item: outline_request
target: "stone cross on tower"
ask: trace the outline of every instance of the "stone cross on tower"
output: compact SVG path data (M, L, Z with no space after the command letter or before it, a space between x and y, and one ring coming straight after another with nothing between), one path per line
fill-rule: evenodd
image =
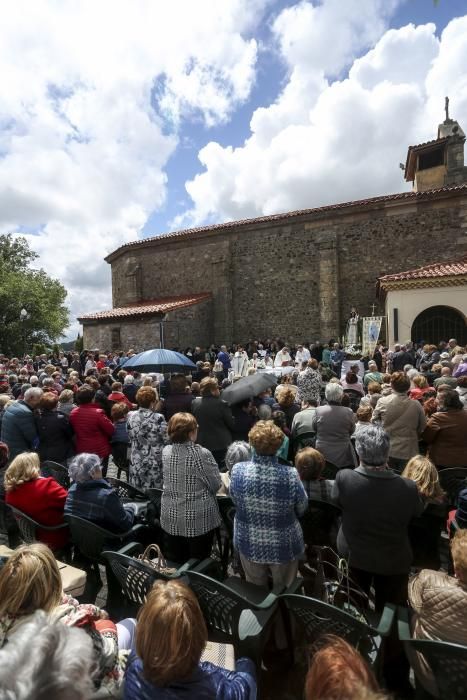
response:
M449 116L449 98L447 95L445 98L445 108L446 118L446 122L450 121Z

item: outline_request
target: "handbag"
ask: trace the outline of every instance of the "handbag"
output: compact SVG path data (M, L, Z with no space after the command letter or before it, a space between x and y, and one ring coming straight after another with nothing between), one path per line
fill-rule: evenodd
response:
M142 554L138 555L137 559L152 567L157 573L163 574L169 576L176 573L177 569L173 567L169 567L165 558L161 551L160 547L156 544L149 544ZM155 554L154 558L150 557Z
M159 576L162 578L172 576L177 573L177 568L169 567L158 545L152 544L147 546L143 553L137 557L133 557L134 565L130 564L127 569L125 581L123 586L125 594L130 600L143 604L149 591ZM150 567L154 572L154 576L148 575L148 572L140 564Z

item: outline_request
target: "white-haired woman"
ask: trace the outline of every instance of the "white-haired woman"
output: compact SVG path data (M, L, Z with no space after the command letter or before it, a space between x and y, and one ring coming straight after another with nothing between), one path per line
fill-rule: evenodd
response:
M49 620L44 612L38 611L8 638L8 643L0 652L0 686L6 697L21 700L28 698L55 700L88 700L95 691L93 680L95 668L95 655L91 640L83 630L69 627Z
M136 403L136 394L138 390L138 386L136 385L135 380L133 376L128 374L124 377L123 384L123 392L127 398L132 404Z
M70 488L65 502L65 514L79 517L92 522L114 533L125 533L132 527L134 519L134 510L129 505L125 508L116 492L103 477L101 460L96 454L82 453L72 460L69 469L70 478L74 482Z
M313 429L316 434L316 449L322 453L326 460L339 468L353 468L356 464L356 457L350 439L355 429L355 415L351 409L342 405L343 389L341 385L330 381L326 386L325 393L327 404L316 408L313 423Z
M236 440L227 449L225 460L227 471L220 474L222 481L222 485L217 495L222 496L229 496L230 480L230 474L234 466L238 463L243 462L247 462L251 460L252 453L250 445L246 441Z

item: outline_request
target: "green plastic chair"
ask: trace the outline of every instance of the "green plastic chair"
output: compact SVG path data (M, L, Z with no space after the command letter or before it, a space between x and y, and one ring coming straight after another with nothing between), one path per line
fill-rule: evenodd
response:
M117 551L106 551L102 553L102 559L107 562L119 584L131 614L136 615L139 608L145 602L147 595L157 580L167 580L180 578L186 569L194 566L199 562L194 559L190 560L175 572L171 574L157 571L147 563L136 558L135 554L141 552L143 548L139 543L135 543L132 551L133 557ZM168 566L173 566L172 562L167 562Z
M68 490L70 486L70 479L68 471L66 467L59 463L49 460L42 462L41 467L41 472L42 476L47 477L51 477L55 479L62 487Z
M337 466L330 462L326 460L324 469L323 470L321 474L321 477L325 479L333 480L336 478L337 472L340 470Z
M112 548L117 551L128 553L128 547L131 551L130 545L134 545L134 541L145 527L139 524L135 525L125 533L117 533L111 532L88 520L75 516L67 514L64 519L69 526L72 540L75 547L75 552L79 551L88 567L95 572L98 582L101 578L99 568L99 563L104 563L102 556L104 550L108 551Z
M10 510L18 526L21 537L25 544L31 544L42 541L37 536L37 530L41 529L45 531L54 532L65 529L68 530L68 525L66 522L55 526L46 526L42 525L20 510L11 506L7 506ZM60 550L55 550L54 553L57 557L60 557L66 561L69 561L71 556L71 541L70 544L65 546Z
M216 533L217 542L219 549L224 578L227 574L228 566L230 558L234 556L233 539L234 521L236 508L231 497L227 496L216 496L220 514L223 522L223 527L218 529Z
M107 477L106 479L116 492L119 497L122 501L147 501L149 498L145 491L138 489L127 482L113 477Z
M378 674L380 666L382 640L389 635L395 615L395 606L387 604L377 626L372 626L363 619L325 602L309 597L288 592L280 595L279 600L285 607L290 617L288 628L292 631L292 644L295 650L299 645L295 644L295 637L299 631L303 634L308 648L312 645L319 645L323 636L332 634L345 639L357 649L367 660ZM301 584L298 579L297 587Z
M342 509L331 503L314 499L309 499L308 503L308 507L304 514L300 519L305 542L309 548L313 546L331 546L335 547L335 542Z
M208 570L213 564L212 559L206 559L197 567L184 572L190 586L197 597L206 622L210 641L233 644L236 656L246 656L252 659L259 670L264 647L268 637L273 619L278 609L277 601L278 595L283 589L275 589L270 592L266 589L244 581L236 576L221 582L201 572Z
M449 506L452 508L457 508L458 495L460 490L467 485L467 468L459 467L441 469L439 472L439 479L441 487L446 493Z
M408 659L412 666L418 685L428 692L423 683L423 677L418 674L417 664L413 664L413 652L421 653L428 664L434 676L439 692L439 697L445 700L465 700L467 684L467 646L439 641L417 640L412 638L409 623L408 612L407 608L399 608L397 621L399 638L403 643Z

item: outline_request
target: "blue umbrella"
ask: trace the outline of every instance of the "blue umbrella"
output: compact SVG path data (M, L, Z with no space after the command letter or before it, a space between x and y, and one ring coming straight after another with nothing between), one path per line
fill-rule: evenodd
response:
M154 349L142 352L130 358L123 363L125 370L132 370L140 372L158 372L162 373L171 372L188 372L198 367L188 358L182 354L174 351L163 349Z

